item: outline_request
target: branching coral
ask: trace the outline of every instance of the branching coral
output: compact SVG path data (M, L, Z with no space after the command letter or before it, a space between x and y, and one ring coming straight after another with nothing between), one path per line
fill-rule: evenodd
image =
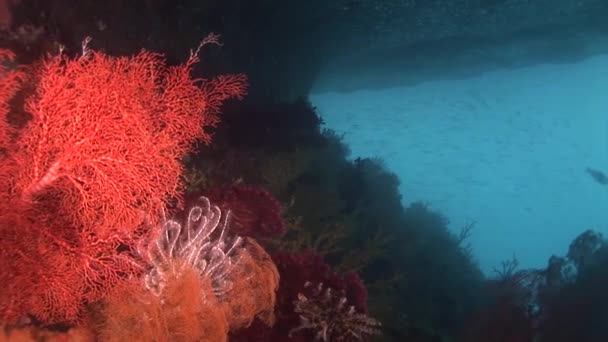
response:
M313 330L315 340L330 341L358 341L366 339L368 336L380 333L380 323L374 319L362 313L357 312L353 305L349 305L347 299L344 294L337 293L329 287L324 287L323 283L320 283L315 287L309 282L304 285L312 290L308 296L301 293L298 294L298 298L294 303L294 310L300 317L300 325L289 332L290 336L303 330Z
M30 66L14 67L15 55L0 48L0 237L0 323L16 323L28 314L47 324L62 322L72 323L80 319L85 305L102 300L113 287L131 277L136 277L141 271L130 259L139 239L147 237L142 218L144 213L158 225L163 208L182 196L179 178L183 168L180 159L194 148L195 141L210 142L211 136L202 129L218 124L220 104L231 97L241 98L246 92L247 82L245 75L226 75L210 80L193 79L189 73L199 60L198 53L203 46L219 44L218 35L210 34L182 65L169 66L161 55L145 51L130 57L116 57L89 50L85 39L81 57L71 59L63 53L45 58Z

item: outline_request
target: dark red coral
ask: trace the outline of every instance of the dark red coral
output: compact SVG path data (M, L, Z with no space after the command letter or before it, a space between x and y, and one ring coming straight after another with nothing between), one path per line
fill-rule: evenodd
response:
M323 283L326 287L330 287L336 291L344 291L347 299L356 308L358 312L367 313L367 291L361 278L355 273L339 274L334 272L328 264L326 264L321 256L310 251L302 253L294 253L278 252L273 255L273 258L281 276L280 289L280 295L286 294L286 301L292 301L296 299L298 293L307 294L308 289L305 288L305 283L309 282L314 284Z
M294 303L298 298L298 293L307 296L312 296L312 287L305 285L322 283L324 287L329 287L338 293L343 293L349 304L354 306L357 312L363 314L367 313L367 291L361 278L355 273L350 273L343 275L335 273L329 265L325 263L322 257L312 252L296 253L279 252L274 253L273 258L280 275L280 280L275 309L276 322L273 328L255 322L248 328L237 332L231 335L231 341L258 341L262 340L283 341L310 341L312 337L304 333L293 334L290 338L289 332L300 325L300 317L294 310Z
M256 238L266 238L278 236L284 233L286 229L286 225L282 215L283 207L267 190L257 186L242 184L236 184L231 186L222 188L217 188L204 192L206 196L223 210L230 210L232 214L232 228L236 234Z

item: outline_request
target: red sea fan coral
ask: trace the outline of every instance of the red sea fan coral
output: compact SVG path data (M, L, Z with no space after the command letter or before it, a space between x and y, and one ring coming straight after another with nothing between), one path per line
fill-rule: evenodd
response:
M0 49L0 187L0 254L0 322L15 322L28 312L46 323L76 320L84 304L102 298L109 288L137 272L138 265L129 261L136 240L146 235L141 229L144 216L158 222L165 204L172 198L180 196L179 178L182 171L180 160L197 139L208 142L210 138L201 128L218 123L218 107L224 99L244 96L247 85L244 75L225 76L215 80L197 80L190 77L192 66L198 62L197 49L183 65L168 67L160 55L144 51L133 57L114 57L91 51L83 43L83 55L75 60L62 55L47 58L32 66L9 69L4 63L13 59L12 52ZM10 120L16 117L27 124L18 130ZM217 35L210 35L201 45L217 43Z
M8 115L10 111L10 101L15 95L20 88L25 78L25 74L21 68L10 68L8 64L10 63L14 63L15 55L10 51L0 49L0 149L6 149L10 141L10 137L11 133L14 133L14 130L10 125L8 121Z
M14 322L29 313L43 322L62 322L73 321L79 318L84 303L99 300L113 286L129 275L135 275L142 270L130 259L129 246L135 244L132 238L125 236L118 236L107 239L100 239L94 236L83 235L69 229L57 229L53 231L48 227L61 227L58 220L29 224L18 218L11 221L5 219L0 222L2 238L0 242L0 279L2 286L0 293L0 307L1 321Z
M24 202L44 202L61 203L55 208L59 214L86 228L94 226L97 234L109 236L117 230L133 230L141 221L142 213L157 213L169 199L179 195L178 181L182 171L180 159L197 139L210 140L201 128L216 123L217 100L230 96L241 96L245 90L246 83L238 76L218 84L221 88L211 92L206 84L199 84L189 76L191 68L199 59L194 53L185 64L175 67L166 67L162 56L144 51L133 57L116 58L86 50L86 54L76 60L59 56L45 60L32 70L36 91L25 100L25 111L32 116L15 143L18 152L11 156L16 162L19 171L14 179L16 191Z

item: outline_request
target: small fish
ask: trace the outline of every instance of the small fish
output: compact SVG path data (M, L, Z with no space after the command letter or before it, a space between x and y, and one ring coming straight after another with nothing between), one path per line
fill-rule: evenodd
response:
M608 176L602 172L598 170L590 169L592 168L587 168L586 171L593 179L599 183L604 185L608 185Z

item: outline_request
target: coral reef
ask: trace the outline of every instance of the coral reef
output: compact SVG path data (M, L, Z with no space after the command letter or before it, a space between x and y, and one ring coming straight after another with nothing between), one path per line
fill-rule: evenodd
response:
M605 285L607 279L605 270L608 263L608 244L601 234L591 230L586 230L573 240L565 257L551 256L546 268L538 269L518 269L518 264L515 258L502 263L502 267L498 269L494 278L488 279L482 293L485 299L484 304L476 314L472 315L463 332L462 340L474 342L489 341L555 342L568 341L605 341L608 337L605 321L607 311Z
M279 318L271 331L255 323L247 332L231 332L231 337L246 341L287 339L288 331L299 324L299 319L293 310L293 302L307 281L337 287L319 276L326 273L351 274L356 271L369 289L370 315L382 322L382 335L377 339L404 341L422 336L457 336L470 311L478 305L483 278L465 241L468 235L459 236L447 230L448 220L419 203L404 209L398 187L400 181L377 159L348 159L349 151L336 133L321 128L321 120L311 105L305 101L297 101L289 105L281 104L262 110L248 107L227 113L214 135L214 144L203 148L187 162L192 168L204 170L202 193L216 189L230 189L234 184L266 188L282 205L286 232L280 236L257 240L272 254L281 275L276 313ZM305 262L306 267L283 267L317 258L323 262ZM289 271L293 269L311 269L303 276L295 276ZM256 130L269 134L263 138L255 137ZM354 283L336 290L357 288ZM303 258L308 252L315 258ZM358 301L347 296L352 304ZM292 339L306 338L293 335Z
M102 32L91 42L68 41L66 51L26 67L16 66L13 53L1 50L0 117L0 281L7 286L0 293L1 324L35 326L51 324L89 329L100 340L178 340L291 341L365 339L378 328L383 332L374 339L392 341L455 339L471 312L483 304L480 292L501 305L471 326L533 327L558 321L560 308L556 295L573 287L572 279L561 276L569 264L590 277L598 256L592 235L580 240L570 256L554 262L542 297L527 281L543 272L531 272L520 282L485 282L465 241L470 234L451 234L446 218L419 203L403 208L398 179L378 158L349 160L349 151L337 133L322 129L322 119L305 98L289 103L233 104L218 110L228 98L242 98L248 86L244 75L225 75L214 78L194 78L191 74L210 75L230 67L220 61L227 55L217 49L209 49L218 68L197 69L199 51L219 44L217 35L209 35L184 63L170 66L181 49L167 49L169 62L161 55L145 51L130 57L111 57L111 53L132 51L131 39L119 39L123 44L112 51L108 32L116 27L128 31L124 25L111 21L106 18L89 22ZM54 38L37 47L35 42L52 33L41 18L35 17L19 39L30 53L19 57L24 61L42 51L55 51ZM545 316L529 315L525 308L531 301L543 299ZM163 46L180 46L195 32L188 29L187 35L157 43ZM66 23L81 14L70 9L69 15L48 14ZM152 14L161 2L149 2L141 9ZM89 49L95 43L108 47L107 54ZM66 52L81 48L78 58L67 58ZM63 8L64 4L39 3L45 8ZM505 312L519 315L510 321L500 319ZM22 28L22 13L16 12L15 19ZM82 32L83 26L66 31Z

